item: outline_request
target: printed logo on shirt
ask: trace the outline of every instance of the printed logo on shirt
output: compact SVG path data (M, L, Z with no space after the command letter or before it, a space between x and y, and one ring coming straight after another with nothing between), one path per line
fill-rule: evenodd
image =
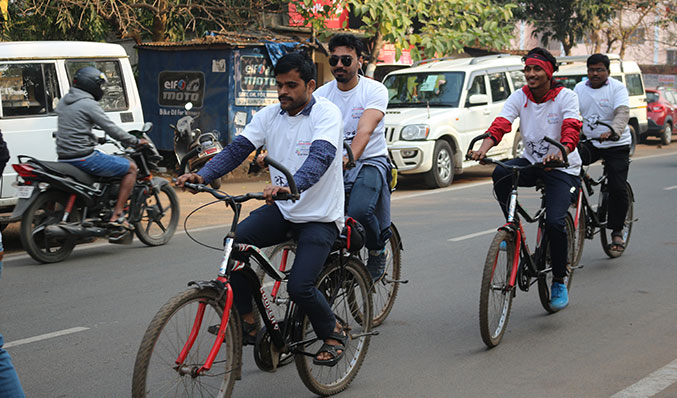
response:
M277 175L272 179L274 180L274 184L272 185L279 186L287 186L287 182L285 177L281 175Z
M603 99L599 99L598 102L599 106L604 107L610 107L610 103L611 101L607 98L601 98Z
M354 119L359 119L362 115L364 111L364 108L362 107L356 107L352 109L351 113L351 117Z
M353 131L345 131L344 134L344 140L348 141L352 141L356 135L356 130L351 130Z
M525 146L527 151L533 155L539 162L547 155L550 148L550 144L542 138L541 140L537 141L530 141L526 142Z
M311 141L299 141L296 146L296 151L297 156L302 157L307 157L309 154L309 150L311 145Z
M548 124L557 124L561 122L561 118L560 114L556 113L549 113L546 119Z

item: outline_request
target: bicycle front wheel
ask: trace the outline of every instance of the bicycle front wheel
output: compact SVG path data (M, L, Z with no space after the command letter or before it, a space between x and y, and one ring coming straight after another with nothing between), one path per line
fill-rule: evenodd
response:
M565 228L567 236L567 249L566 272L567 272L566 283L567 290L570 297L574 269L572 266L575 255L575 232L572 214L567 213L565 220ZM546 273L540 273L537 280L540 300L543 307L548 313L554 313L558 311L550 306L550 288L552 285L553 276L552 269ZM552 257L550 253L549 241L549 237L547 238L544 263L546 268L552 268Z
M505 332L509 317L515 287L508 286L511 278L515 248L515 243L511 234L506 231L501 230L494 237L489 248L485 262L481 284L479 314L481 336L485 344L490 348L499 344Z
M574 226L574 231L573 235L574 239L573 250L574 250L572 263L570 267L574 268L578 267L582 256L586 235L587 224L586 215L586 206L584 206L581 209L578 220L578 227ZM573 218L571 219L575 218L575 212Z
M625 248L627 249L629 243L634 217L633 207L634 197L630 184L626 182L626 184L628 195L628 207L622 232L623 236L622 236L625 243ZM612 232L609 228L602 227L600 231L600 238L603 250L610 258L616 258L621 256L624 251L620 251L610 250L610 245L613 241L611 234ZM600 207L608 212L608 194L603 199L604 203ZM604 214L604 219L608 221L608 214Z
M216 333L213 329L220 324L223 311L223 300L217 301L219 295L216 290L206 289L189 289L170 299L159 311L148 326L138 351L134 368L132 386L132 398L151 397L187 397L198 396L223 398L230 396L236 379L239 375L242 357L241 325L237 312L233 309L230 315L223 344L210 370L197 374L197 370L204 364L216 338ZM196 339L183 363L177 364L176 361L192 330L201 304L206 306Z
M318 278L317 286L327 299L334 314L348 335L343 357L335 366L329 367L313 364L313 357L324 342L317 338L307 317L304 316L296 341L303 341L307 343L298 346L295 358L296 366L301 379L310 391L321 396L328 396L336 394L344 390L356 376L365 358L370 341L372 324L372 299L370 291L370 278L364 265L355 257L346 258L343 268L339 263L337 258L325 268Z
M401 275L401 243L397 234L393 231L392 235L386 243L386 264L384 276L375 282L373 288L373 322L372 326L376 327L382 324L392 310L398 292ZM368 255L368 251L365 247L362 251L362 258L366 259Z

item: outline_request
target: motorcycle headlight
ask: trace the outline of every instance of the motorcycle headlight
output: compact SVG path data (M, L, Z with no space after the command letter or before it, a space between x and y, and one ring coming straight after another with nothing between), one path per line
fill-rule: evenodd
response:
M425 124L418 124L414 125L408 125L402 128L400 136L402 140L425 140L428 135L430 130L430 126Z

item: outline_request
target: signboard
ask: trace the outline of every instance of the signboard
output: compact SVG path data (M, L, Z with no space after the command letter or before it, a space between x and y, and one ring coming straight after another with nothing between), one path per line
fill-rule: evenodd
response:
M161 71L158 76L158 85L159 89L158 100L158 105L169 107L179 107L183 108L186 103L191 102L194 108L201 108L203 104L205 88L205 77L203 72L197 71Z
M325 21L325 28L342 29L347 22L349 17L349 8L344 6L340 6L336 8L335 14L328 17ZM305 26L309 25L303 17L297 11L296 5L290 3L288 8L289 22L289 26ZM325 6L331 5L336 3L336 0L314 0L312 11L315 15Z
M272 67L268 60L263 55L255 54L249 55L236 55L235 60L235 106L263 106L273 104L278 102L276 83Z
M411 56L410 50L403 50L399 59L396 59L396 49L394 44L388 43L384 43L381 48L378 58L379 62L392 64L396 63L398 64L411 65L413 62Z

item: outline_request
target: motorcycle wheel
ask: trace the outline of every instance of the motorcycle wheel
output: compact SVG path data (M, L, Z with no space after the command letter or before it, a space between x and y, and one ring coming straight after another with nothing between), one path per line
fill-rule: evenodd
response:
M135 231L138 238L145 244L149 246L158 246L167 243L171 238L175 232L180 217L179 210L179 203L178 198L173 188L169 185L163 185L159 192L150 194L145 198L145 202L141 204L141 219L134 223Z
M20 238L24 248L32 258L41 263L52 263L61 261L70 255L76 243L76 239L72 237L64 238L49 238L45 235L44 231L47 226L59 223L63 217L68 198L66 193L54 191L46 191L38 196L22 215L20 230ZM74 208L66 221L72 222L79 220L79 209Z

